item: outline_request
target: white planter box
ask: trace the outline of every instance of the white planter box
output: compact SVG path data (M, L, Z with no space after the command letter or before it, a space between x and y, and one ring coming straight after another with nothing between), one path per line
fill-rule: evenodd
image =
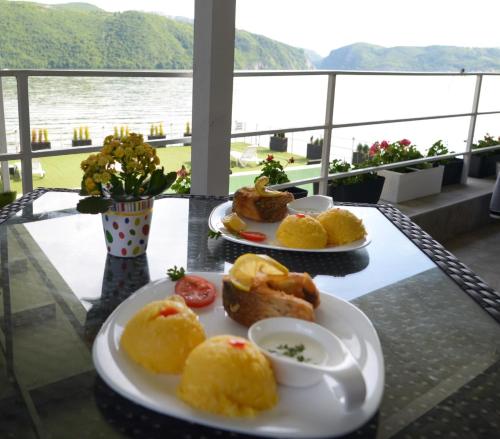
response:
M381 196L381 199L394 203L397 203L434 194L440 193L441 189L444 167L439 166L426 169L414 169L413 172L401 173L389 170L378 171L378 174L385 177L385 182Z

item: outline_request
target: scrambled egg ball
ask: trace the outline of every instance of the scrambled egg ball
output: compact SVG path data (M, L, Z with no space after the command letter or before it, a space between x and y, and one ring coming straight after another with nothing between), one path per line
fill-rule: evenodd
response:
M186 306L182 296L173 296L164 300L150 303L137 312L127 324L120 340L121 346L134 361L150 371L160 373L180 373L184 366L186 358L193 348L205 340L204 330L198 320L198 316Z
M338 208L334 208L322 213L317 217L318 221L322 224L328 235L328 245L343 245L363 238L366 234L365 228L361 220L348 210Z
M289 215L282 221L277 230L276 237L280 244L286 247L293 248L313 249L318 248L324 248L327 243L327 234L325 229L317 219L307 215L298 214L296 215Z
M178 396L188 404L196 408L213 413L228 416L254 416L257 411L268 409L274 406L277 402L276 382L269 362L256 346L244 338L226 335L211 337L195 348L188 357L177 392Z

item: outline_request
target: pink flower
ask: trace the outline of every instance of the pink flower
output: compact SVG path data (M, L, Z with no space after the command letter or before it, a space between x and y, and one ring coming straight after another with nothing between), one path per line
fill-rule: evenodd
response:
M385 140L384 140L380 143L380 147L383 149L387 149L389 147L389 143Z
M293 164L295 161L294 157L292 156L288 159L288 163Z
M369 156L371 157L380 151L379 144L380 143L376 142L370 147L369 152Z
M183 178L189 175L189 171L186 169L184 165L182 165L181 170L180 168L177 172L177 176Z
M403 146L407 146L411 145L411 141L405 138L405 139L400 140L399 143Z
M266 159L268 162L269 162L274 160L274 156L271 154L269 154Z

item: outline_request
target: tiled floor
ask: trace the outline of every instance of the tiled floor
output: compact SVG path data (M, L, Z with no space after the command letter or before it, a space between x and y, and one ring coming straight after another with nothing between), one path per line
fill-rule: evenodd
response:
M494 289L500 292L500 220L471 232L459 236L444 243L445 247L473 270L479 276Z

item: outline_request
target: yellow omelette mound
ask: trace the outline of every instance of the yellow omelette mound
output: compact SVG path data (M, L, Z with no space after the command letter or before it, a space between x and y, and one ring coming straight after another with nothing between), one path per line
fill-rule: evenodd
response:
M182 297L174 295L165 300L152 302L148 304L136 313L127 324L120 340L121 346L131 359L152 372L173 374L182 372L186 358L193 348L205 340L205 332L198 320L198 316L186 306Z
M255 345L246 339L228 335L220 335L208 339L193 350L187 359L177 394L183 401L195 408L212 413L233 417L240 416L253 416L259 411L271 408L277 403L277 388L273 372L268 361Z
M324 248L327 244L327 234L325 229L317 219L307 215L289 215L282 221L277 230L276 234L276 238L281 245L291 248L313 249L320 248Z
M318 215L317 219L324 227L328 235L328 245L342 245L361 239L366 235L366 231L361 219L357 218L354 214L347 210L338 208L332 208Z

